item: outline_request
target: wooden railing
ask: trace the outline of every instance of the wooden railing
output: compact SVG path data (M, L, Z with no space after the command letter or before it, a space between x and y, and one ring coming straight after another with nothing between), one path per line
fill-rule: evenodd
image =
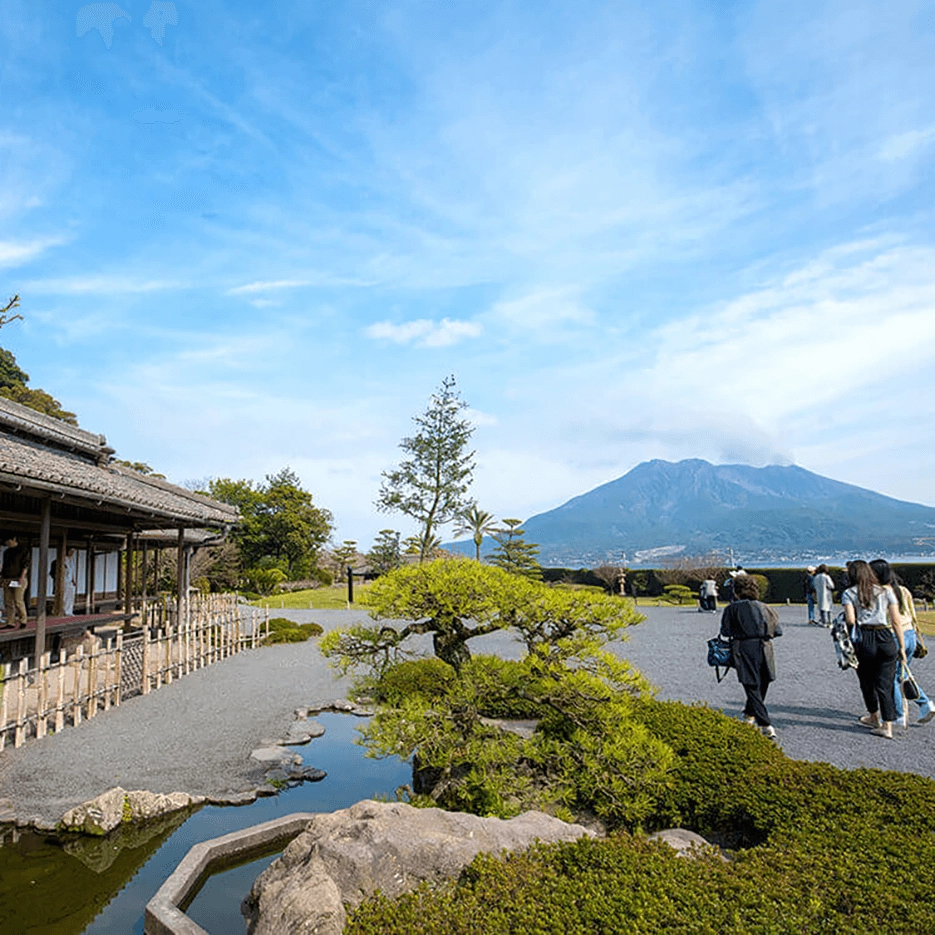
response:
M140 631L103 640L95 637L70 652L62 648L54 662L47 651L31 669L27 658L0 666L0 750L11 741L16 748L32 739L75 726L137 694L147 694L182 677L246 649L256 648L269 634L269 612L241 605L237 595L193 596L180 624L174 608L163 607L164 626L145 627Z

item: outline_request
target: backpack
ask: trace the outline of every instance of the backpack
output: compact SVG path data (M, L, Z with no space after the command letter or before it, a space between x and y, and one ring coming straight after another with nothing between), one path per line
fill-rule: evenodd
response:
M732 643L717 636L707 641L707 664L715 669L717 681L719 684L727 674L727 670L734 665L732 649ZM719 670L724 669L724 674Z

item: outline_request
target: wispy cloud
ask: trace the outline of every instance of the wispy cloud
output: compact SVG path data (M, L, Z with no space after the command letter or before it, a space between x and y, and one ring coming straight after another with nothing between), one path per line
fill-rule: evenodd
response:
M19 266L39 256L51 247L58 246L66 242L66 238L57 237L26 241L0 241L0 267L6 268Z
M228 295L248 295L257 293L299 288L307 286L311 283L307 280L273 280L271 281L257 281L229 289L226 293Z
M188 284L176 281L153 279L139 279L123 276L101 275L91 275L27 281L22 287L38 294L65 295L115 295L145 293L167 290L188 288Z
M365 329L365 334L372 339L384 340L402 345L413 344L418 347L434 348L452 346L466 339L479 337L483 330L480 323L444 318L438 322L428 319L420 319L398 324L387 321L375 323Z

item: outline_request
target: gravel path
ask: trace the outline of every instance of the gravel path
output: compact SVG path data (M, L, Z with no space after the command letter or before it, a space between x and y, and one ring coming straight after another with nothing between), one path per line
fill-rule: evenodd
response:
M17 821L52 825L64 811L115 786L159 792L183 791L217 799L251 790L262 780L263 768L249 757L263 739L283 736L298 706L345 695L347 682L335 678L313 641L249 651L187 676L146 696L134 698L76 728L0 753L0 797L11 800ZM894 742L874 737L855 722L863 709L855 674L838 670L828 630L806 626L804 607L780 608L785 634L776 644L778 677L766 699L784 750L794 758L828 761L842 767L869 766L935 775L935 722L898 731ZM630 639L618 648L659 687L660 698L705 702L733 716L741 716L744 694L733 672L719 686L705 662L705 641L716 633L720 616L702 615L689 608L641 608L648 620L629 631ZM289 610L276 612L301 622L315 621L327 628L368 618L360 611ZM502 632L471 643L474 650L516 657L520 646ZM923 685L935 689L928 659L914 667ZM918 709L911 705L913 721Z
M294 716L294 708L314 702L344 696L348 684L335 677L313 642L277 645L243 653L193 673L146 696L132 698L76 728L0 752L0 798L11 799L16 820L43 825L54 824L66 810L116 786L166 793L180 791L219 799L254 789L262 779L264 769L249 755L263 739L283 736ZM362 611L296 611L278 612L300 622L315 621L327 628L367 618Z
M855 672L838 669L829 630L807 625L805 606L778 607L785 635L775 641L777 680L770 687L766 701L783 750L793 758L828 762L841 767L873 767L918 773L935 777L935 720L926 725L915 724L919 708L911 702L909 731L897 728L893 742L873 736L856 721L865 712ZM720 685L706 662L706 641L717 633L721 615L700 614L695 609L640 607L648 620L631 630L629 640L620 647L620 654L628 658L659 687L659 698L703 702L741 718L745 695L732 670ZM913 670L926 692L935 692L932 657L913 661Z

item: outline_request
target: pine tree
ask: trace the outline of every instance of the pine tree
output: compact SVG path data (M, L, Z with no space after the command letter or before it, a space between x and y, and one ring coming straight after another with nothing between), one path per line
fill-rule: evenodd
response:
M489 557L488 561L511 573L534 579L541 579L541 569L536 558L539 553L538 544L525 541L525 532L521 527L522 521L518 519L503 519L504 527L493 532L493 537L499 545Z
M444 379L438 391L432 395L426 412L413 418L419 430L414 436L404 438L399 446L408 456L399 466L383 473L383 483L375 504L378 510L400 512L414 519L420 526L420 563L428 557L439 528L457 517L467 505L467 494L474 468L474 452L467 449L474 427L459 415L467 406L458 393L454 375Z

